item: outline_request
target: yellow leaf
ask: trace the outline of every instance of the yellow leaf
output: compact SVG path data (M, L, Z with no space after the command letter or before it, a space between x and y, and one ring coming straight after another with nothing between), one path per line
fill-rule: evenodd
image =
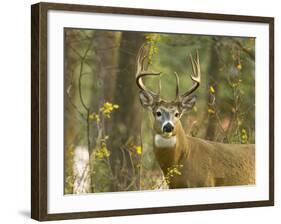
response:
M242 68L242 66L240 62L239 64L237 64L236 68L239 70L243 69Z
M136 152L137 154L141 155L142 151L142 147L140 146L135 146Z
M99 115L95 113L93 113L89 115L89 119L92 120L100 121Z
M208 113L213 114L215 114L215 111L213 109L209 108L208 111Z
M194 113L195 112L197 112L197 107L195 105L193 108Z
M215 90L213 86L211 86L209 87L210 93L214 94L215 92Z

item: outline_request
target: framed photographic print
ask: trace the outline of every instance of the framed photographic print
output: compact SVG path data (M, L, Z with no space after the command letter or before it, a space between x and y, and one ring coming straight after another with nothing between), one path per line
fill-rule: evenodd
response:
M49 220L130 215L248 207L274 205L274 19L269 17L229 15L187 12L48 3L39 3L32 6L32 190L32 218L42 221Z

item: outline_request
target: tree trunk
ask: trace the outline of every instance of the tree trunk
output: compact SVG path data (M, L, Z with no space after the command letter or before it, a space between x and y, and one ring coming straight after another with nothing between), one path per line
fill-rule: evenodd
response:
M136 58L139 48L144 43L144 38L142 34L135 32L123 32L120 45L119 53L118 70L116 82L116 86L114 96L114 103L119 104L119 109L114 113L113 120L114 127L110 136L111 155L111 160L113 171L117 179L117 183L114 184L113 190L134 190L139 189L139 173L134 161L137 158L132 149L133 145L140 145L141 112L139 105L138 94L138 90L135 83L136 62ZM131 182L135 180L135 183Z
M219 88L219 84L218 86L219 80L219 48L218 50L219 45L219 41L218 39L214 37L213 42L211 46L210 57L210 62L209 73L207 76L208 89L207 94L207 102L208 102L212 101L213 97L217 99ZM209 140L214 140L216 135L217 120L215 114L211 112L215 110L214 109L211 104L209 107L210 110L208 114L208 121L206 130L206 134L205 138ZM215 92L211 95L209 88L211 86L214 88Z

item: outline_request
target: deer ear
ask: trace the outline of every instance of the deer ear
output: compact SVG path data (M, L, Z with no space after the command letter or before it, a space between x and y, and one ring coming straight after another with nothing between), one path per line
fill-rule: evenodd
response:
M143 107L147 109L152 109L152 105L154 104L154 99L152 95L145 91L140 91L139 95L140 99L140 101Z
M191 95L193 96L188 96L184 97L181 101L181 107L183 111L187 111L192 109L195 104L197 98L196 95Z

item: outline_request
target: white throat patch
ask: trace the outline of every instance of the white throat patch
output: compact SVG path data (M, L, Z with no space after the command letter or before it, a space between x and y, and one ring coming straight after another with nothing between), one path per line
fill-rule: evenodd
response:
M165 138L158 134L156 134L154 138L154 142L156 147L161 148L165 148L174 147L176 143L176 136L173 136L169 138Z

